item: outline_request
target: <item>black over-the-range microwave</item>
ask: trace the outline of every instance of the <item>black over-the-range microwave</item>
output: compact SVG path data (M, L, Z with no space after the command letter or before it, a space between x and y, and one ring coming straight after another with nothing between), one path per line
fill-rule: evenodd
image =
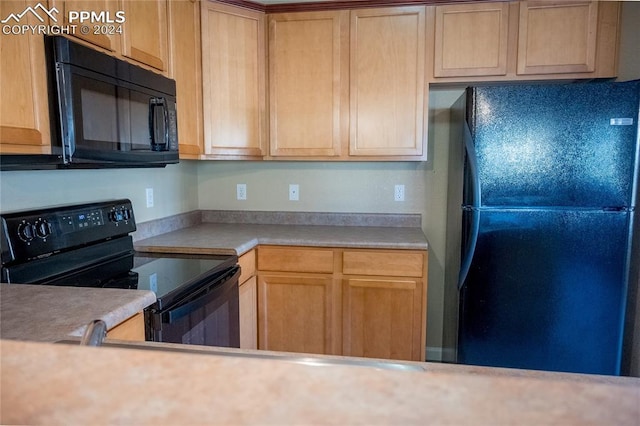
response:
M0 169L7 170L62 168L156 167L178 162L178 143L175 81L145 69L71 41L67 38L59 36L45 36L45 45L52 147L52 155L18 155L4 154L0 156Z

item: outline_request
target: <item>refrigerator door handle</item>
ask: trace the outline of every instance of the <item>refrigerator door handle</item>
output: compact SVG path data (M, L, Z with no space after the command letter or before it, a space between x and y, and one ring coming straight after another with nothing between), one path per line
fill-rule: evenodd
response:
M477 167L477 158L474 145L473 140L468 123L465 122L464 129L464 143L469 171L471 177L470 182L472 193L472 204L464 207L471 213L471 226L469 243L465 254L462 260L458 282L458 289L462 288L468 274L475 251L478 238L480 221L480 206L481 194L479 178Z

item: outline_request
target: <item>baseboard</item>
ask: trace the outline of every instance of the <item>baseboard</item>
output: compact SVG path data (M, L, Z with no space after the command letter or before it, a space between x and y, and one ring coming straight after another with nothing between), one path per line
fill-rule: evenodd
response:
M431 347L427 346L426 351L426 361L433 362L455 362L455 357L456 353L455 349L449 348L435 347Z

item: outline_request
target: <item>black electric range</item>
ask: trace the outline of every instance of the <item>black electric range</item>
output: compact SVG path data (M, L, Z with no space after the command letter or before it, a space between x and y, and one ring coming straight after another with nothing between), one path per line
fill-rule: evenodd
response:
M216 346L239 347L238 277L240 273L236 255L195 255L140 253L134 250L131 234L136 228L133 207L128 199L75 205L69 205L1 214L2 231L0 235L2 265L1 282L8 283L151 290L157 295L157 302L145 310L145 329L147 340Z

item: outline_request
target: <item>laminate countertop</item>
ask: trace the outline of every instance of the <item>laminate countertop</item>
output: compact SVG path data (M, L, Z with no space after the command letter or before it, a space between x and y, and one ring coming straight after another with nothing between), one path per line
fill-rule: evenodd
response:
M93 288L17 284L0 284L0 338L7 339L28 340L53 342L73 336L82 336L87 325L94 319L102 319L109 329L122 322L156 301L156 296L152 291L123 289Z
M271 245L305 246L343 248L407 249L424 250L428 248L427 240L421 229L416 227L345 226L309 225L286 225L231 223L202 223L196 225L144 239L135 242L136 250L144 252L192 253L203 254L233 254L242 255L260 244Z
M565 425L638 425L640 418L640 379L577 375L420 363L425 371L400 371L365 366L304 364L275 359L214 355L204 350L200 353L188 353L107 347L93 347L1 340L0 347L2 367L0 424L208 424L239 425L339 424L422 425L426 424L485 425L517 424L522 425L560 424Z

